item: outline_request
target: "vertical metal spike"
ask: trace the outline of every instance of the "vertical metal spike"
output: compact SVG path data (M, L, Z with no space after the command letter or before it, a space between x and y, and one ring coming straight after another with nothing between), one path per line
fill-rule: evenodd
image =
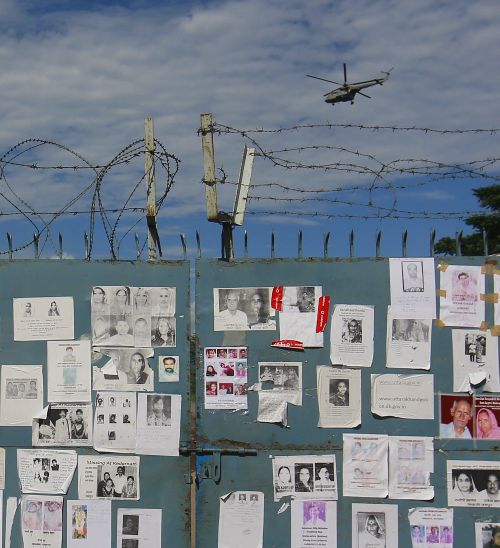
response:
M84 233L84 246L85 256L85 260L90 260L90 256L89 241L88 235L86 231Z
M187 258L187 249L186 238L185 234L181 233L180 236L181 242L183 249L183 259L186 260Z
M298 258L302 258L302 251L303 235L302 230L299 230L298 235Z
M462 238L463 232L461 231L456 233L456 250L457 256L462 256Z
M141 251L139 237L138 233L136 232L134 236L135 236L136 254L136 258L137 260L140 259Z
M484 229L482 231L483 242L484 256L487 257L489 256L489 252L487 235L487 231Z
M7 237L9 252L9 260L12 260L13 256L13 248L12 237L11 233L7 232Z
M196 231L196 235L197 251L197 257L200 258L202 257L202 253L200 236L198 232L199 231Z
M380 256L381 236L381 232L379 229L376 233L375 251L375 255L378 259Z
M39 258L39 240L40 236L39 232L35 232L33 238L34 254L34 258L37 259Z
M63 258L63 238L62 233L59 233L58 238L59 247L58 252L57 254L60 260Z
M325 234L324 232L323 243L323 252L324 258L328 258L329 251L328 248L329 244L330 232L326 232Z
M275 256L275 238L274 229L271 233L271 258L274 258Z
M406 229L403 231L402 238L402 257L407 257L407 242L408 232Z
M244 257L247 258L248 258L248 234L246 229L244 232Z
M349 236L349 252L350 258L353 258L354 254L354 231L351 229Z
M430 257L433 257L434 255L435 241L436 233L435 229L433 229L430 234Z

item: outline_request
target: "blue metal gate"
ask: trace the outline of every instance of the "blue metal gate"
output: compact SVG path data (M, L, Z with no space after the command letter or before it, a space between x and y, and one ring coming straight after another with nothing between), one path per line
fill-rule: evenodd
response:
M336 454L339 493L338 508L338 547L351 547L351 503L397 503L399 519L399 547L411 548L408 508L429 506L439 508L447 507L446 464L447 459L498 460L498 442L454 440L435 440L435 468L430 480L435 489L435 498L431 501L377 499L342 497L342 433L355 433L428 436L439 436L438 392L453 392L451 369L451 328L433 328L431 373L434 374L435 420L404 420L396 418L376 418L370 410L370 373L388 373L385 364L386 315L390 301L388 260L379 258L327 259L284 259L226 261L199 259L196 264L196 332L198 341L197 388L197 444L207 454L198 458L198 471L201 476L197 500L197 547L208 548L217 547L217 533L219 497L235 490L259 490L265 493L264 547L269 548L288 546L290 535L290 510L277 514L282 502L273 502L273 493L271 456L301 454ZM213 288L248 287L272 287L279 286L323 285L323 295L330 295L333 303L375 305L375 334L373 367L362 370L362 422L360 427L351 430L318 428L318 409L316 393L316 364L330 365L327 325L324 348L306 349L303 353L271 347L271 342L279 336L275 331L247 331L231 332L213 331ZM288 428L257 422L257 393L248 393L248 412L204 409L203 347L248 345L248 384L258 382L257 361L303 361L303 407L288 406ZM492 519L492 510L478 508L454 508L455 546L465 547L474 546L474 521ZM455 257L452 264L481 265L485 259ZM492 324L493 307L488 305L486 319ZM492 276L487 276L487 293L492 291ZM409 373L390 369L391 373Z

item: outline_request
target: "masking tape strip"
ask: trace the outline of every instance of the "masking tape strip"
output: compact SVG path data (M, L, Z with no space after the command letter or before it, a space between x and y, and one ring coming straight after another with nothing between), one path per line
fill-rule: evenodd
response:
M446 327L446 325L443 320L439 319L435 319L434 321L434 325L438 328L442 328Z
M480 296L480 300L485 302L488 303L497 304L499 301L499 297L498 293L481 293Z
M496 268L497 264L497 261L493 259L489 259L491 260L486 261L486 263L481 266L481 273L483 274L492 275L499 272L500 271Z
M491 335L496 337L500 336L500 325L494 325L491 329Z
M437 289L436 292L437 297L446 298L447 294L446 290L441 289Z
M447 269L449 265L446 262L442 261L438 264L437 269L441 272L446 272Z
M480 327L478 328L482 331L488 331L489 327L489 325L487 321L482 321Z

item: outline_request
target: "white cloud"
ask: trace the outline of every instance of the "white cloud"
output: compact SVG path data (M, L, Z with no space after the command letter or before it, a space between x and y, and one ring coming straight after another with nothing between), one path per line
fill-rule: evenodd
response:
M256 0L252 2L232 1L194 5L176 14L172 9L144 3L74 10L55 2L47 14L34 13L35 3L3 2L0 14L11 31L0 35L1 105L0 150L5 151L19 140L38 135L70 146L95 163L107 163L123 146L142 137L144 116L154 116L156 137L182 160L181 170L160 220L174 218L181 232L192 230L194 221L204 228L204 191L200 181L203 173L200 140L197 133L200 112L213 112L216 120L241 128L286 126L327 122L437 127L491 127L500 81L497 59L500 17L495 0L403 3L395 0L349 1ZM361 151L386 161L402 158L425 158L450 163L495 156L497 138L487 135L448 135L313 129L276 135L256 135L257 140L272 149L324 143ZM37 208L60 208L92 179L71 172L56 179L52 172L7 169L12 183L24 198ZM283 170L257 157L254 168L253 182L275 181L304 188L330 188L334 186L368 184L373 177L338 171ZM345 104L329 107L321 98L331 85L305 78L306 72L341 81L343 60L348 63L349 80L365 80L394 65L389 83L366 90L374 99L359 98L353 106ZM142 173L142 157L104 180L103 195L108 207L119 206ZM216 164L223 165L231 180L236 180L244 140L233 136L215 136ZM307 163L333 162L360 163L359 157L335 150L283 154ZM232 210L234 186L220 187L220 208ZM332 205L296 204L299 210L337 211ZM252 201L252 210L287 209L272 203ZM449 201L453 209L462 208L463 195L458 190ZM63 157L45 149L43 159L50 163ZM304 218L280 217L290 224L309 222ZM133 204L141 204L146 191L142 188ZM285 192L272 189L273 196L283 196ZM420 200L433 197L419 192ZM367 201L365 192L356 201Z

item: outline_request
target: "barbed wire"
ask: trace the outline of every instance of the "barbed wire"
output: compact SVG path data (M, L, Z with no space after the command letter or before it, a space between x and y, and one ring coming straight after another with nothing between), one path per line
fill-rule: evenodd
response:
M230 133L236 133L242 135L248 135L254 133L282 133L296 131L303 129L353 129L374 131L411 132L433 133L445 135L452 134L489 134L493 135L500 132L500 128L494 128L486 129L482 128L472 129L443 129L413 126L377 125L334 123L310 124L292 125L294 126L267 129L263 128L239 129L224 124L213 122L213 131L219 134Z
M20 251L31 245L42 236L41 253L47 242L53 243L51 237L51 225L63 215L89 215L89 239L88 258L92 256L96 223L96 218L100 218L109 246L112 258L117 258L124 237L145 217L146 208L128 206L131 200L144 181L146 174L142 175L133 185L121 207L108 208L104 206L103 185L112 170L118 166L126 165L150 152L145 149L144 139L136 140L125 147L107 164L92 164L80 154L67 146L45 139L31 138L19 142L10 148L0 159L0 185L4 185L12 197L8 196L6 192L0 190L0 195L15 211L6 213L0 211L0 216L22 216L32 225L35 232L35 236L14 249L0 250L0 255ZM93 176L89 183L58 211L44 212L37 211L23 198L10 182L6 172L7 168L24 168L34 170L58 170L91 171ZM156 185L160 192L156 202L156 212L160 210L173 184L180 165L180 160L174 155L168 152L162 143L156 139L151 170L161 171L162 183L156 177ZM79 163L44 164L20 160L25 156L47 146L52 147L77 159ZM144 214L133 223L119 240L116 235L125 212L139 212ZM89 209L72 210L73 205L92 192ZM115 220L108 218L111 213L118 213Z
M375 219L381 220L388 219L395 219L399 220L406 219L437 219L442 220L459 219L463 218L462 214L458 215L449 215L445 213L425 213L409 215L389 214L385 215L367 214L335 213L311 212L295 211L259 210L257 211L250 211L246 212L246 215L270 215L274 217L282 215L287 216L292 216L313 217L333 219Z
M420 132L424 134L456 135L461 134L478 134L496 136L500 128L449 129L409 126L352 124L339 123L305 124L270 129L262 128L239 129L226 124L213 122L212 131L216 134L237 135L255 149L254 156L278 168L286 170L322 172L328 176L321 176L322 183L297 185L278 180L253 182L250 187L254 192L250 192L248 202L269 202L277 204L274 214L281 215L339 217L345 218L416 219L426 218L453 219L464 219L478 211L412 211L399 205L401 192L429 185L441 184L448 182L477 180L483 183L498 183L500 158L496 156L457 162L442 161L414 156L382 160L377 154L335 143L310 143L311 137L307 132L307 144L276 145L276 138L271 146L266 146L258 137L265 134L276 136L293 132L301 135L302 131L315 130L354 129L362 131ZM286 211L281 208L282 203L297 204L318 203L319 211ZM333 213L324 212L325 207L334 205L362 209L369 208L374 214L354 213L345 214L342 210ZM334 196L353 192L368 194L366 201L354 200L350 197ZM346 184L339 184L337 179L324 182L333 173L341 173ZM228 179L222 171L221 183L238 184ZM375 191L380 191L377 200L381 198L387 203L377 204L375 198ZM256 210L248 214L267 215L269 211ZM318 153L324 156L318 160ZM354 185L352 179L357 181Z

